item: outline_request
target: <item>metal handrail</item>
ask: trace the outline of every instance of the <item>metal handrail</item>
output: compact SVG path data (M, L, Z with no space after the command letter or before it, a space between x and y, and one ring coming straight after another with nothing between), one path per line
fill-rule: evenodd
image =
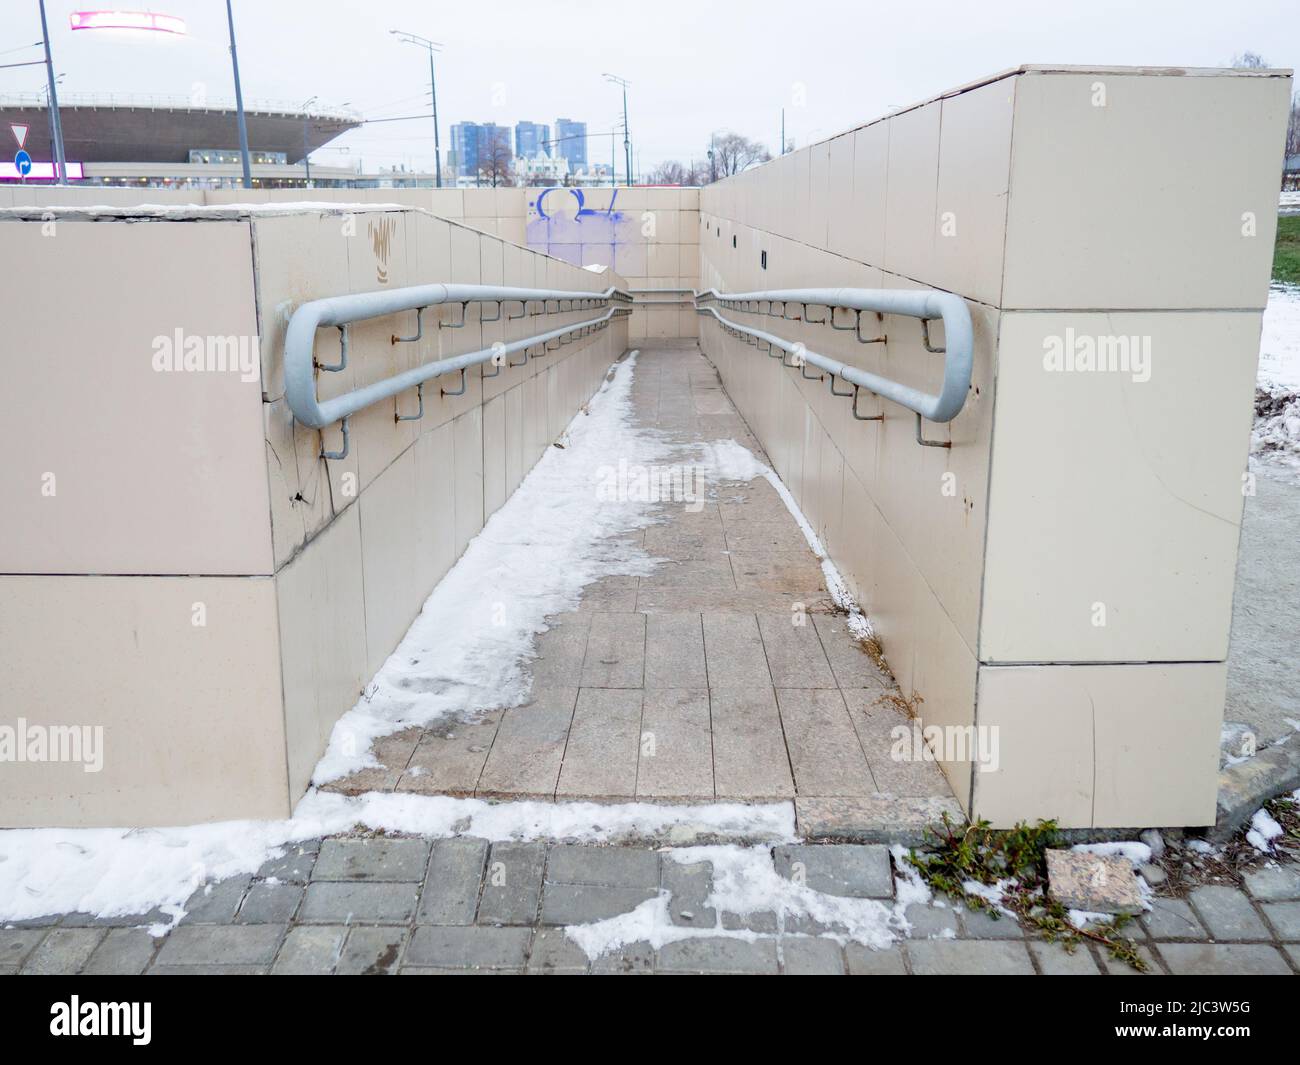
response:
M356 412L444 374L461 371L496 358L507 360L512 353L529 349L575 333L603 328L617 315L630 314L631 296L613 286L601 292L519 288L484 285L444 285L438 284L331 297L302 304L292 314L286 332L284 351L286 398L296 421L316 430L343 420L345 451L337 455L326 453L327 458L346 455L347 419ZM430 362L322 402L317 396L315 370L338 371L347 366L349 324L414 309L421 314L429 306L483 302L502 304L514 302L546 305L569 303L568 314L584 303L614 304L602 315L516 341L501 341L488 348ZM341 359L329 366L315 362L313 353L317 329L335 325L341 333ZM417 339L392 336L393 344Z
M867 371L857 369L778 336L725 318L714 307L696 307L700 314L710 313L729 330L760 340L849 383L890 400L933 422L950 422L963 407L970 389L973 358L973 332L967 303L954 294L932 290L912 291L839 288L774 290L723 294L712 288L698 293L697 300L721 302L725 308L739 304L767 304L767 311L761 313L774 314L772 304L781 304L781 317L787 317L789 304L801 304L806 318L807 306L826 307L833 325L833 310L839 308L918 318L922 323L925 349L945 355L944 378L940 392L929 393ZM933 347L929 342L928 321L942 320L945 328L945 347ZM812 324L827 324L826 318Z

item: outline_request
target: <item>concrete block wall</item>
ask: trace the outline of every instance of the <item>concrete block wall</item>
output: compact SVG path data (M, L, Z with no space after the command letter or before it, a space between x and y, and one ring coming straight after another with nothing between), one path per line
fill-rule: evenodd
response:
M1260 325L1273 246L1277 174L1290 91L1290 73L1023 67L917 105L703 190L701 204L701 286L736 291L790 287L938 288L965 296L975 328L974 373L964 409L951 423L924 427L950 450L917 446L914 413L864 394L860 409L885 421L855 422L846 401L702 320L701 343L869 613L900 684L925 724L996 729L998 770L978 771L958 756L940 762L966 810L1000 825L1046 816L1069 826L1199 825L1213 822L1231 604ZM728 311L734 319L770 329L853 365L935 392L944 356L925 352L916 320L863 315L863 336L885 335L884 344L860 345L849 331ZM1150 351L1148 372L1057 371L1046 355L1057 345L1129 337L1136 351ZM1188 144L1196 145L1197 165L1185 166Z
M0 722L103 727L104 768L91 774L75 763L6 763L0 776L0 825L153 825L286 815L303 791L331 730L399 640L431 589L515 488L627 347L627 320L493 378L471 370L464 396L440 397L439 386L458 387L458 378L428 382L423 420L397 423L393 415L417 410L415 390L353 416L349 456L337 463L318 456L342 442L337 426L315 432L294 423L283 394L283 334L294 307L311 299L443 280L599 291L622 278L591 273L419 210L304 210L276 216L233 208L188 219L90 218L75 209L0 218L6 245L33 267L10 286L12 329L0 356L6 387L5 417L19 446L0 474L0 645L7 682L0 691ZM484 323L473 306L462 329L439 329L438 321L460 320L460 307L426 312L423 341L394 346L390 334L413 332L415 313L354 325L348 369L317 377L324 398L429 361L584 320L590 310ZM169 338L228 338L245 344L248 372L158 370L157 338ZM317 358L337 361L337 331L319 331Z
M651 187L602 187L594 188L525 188L527 213L526 236L528 246L579 266L608 266L627 279L633 289L695 289L699 281L700 189L693 188ZM660 307L637 307L630 323L631 338L695 337L698 331L695 312L691 304L666 302ZM689 294L667 293L660 297L639 295L638 299L689 299Z

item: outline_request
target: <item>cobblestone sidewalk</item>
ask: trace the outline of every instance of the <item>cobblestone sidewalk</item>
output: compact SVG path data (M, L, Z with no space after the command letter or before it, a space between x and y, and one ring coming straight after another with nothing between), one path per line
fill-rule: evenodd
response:
M906 908L912 936L881 951L828 938L839 930L809 919L764 912L719 915L704 904L713 889L711 865L679 863L653 848L489 842L467 837L442 840L340 837L297 847L249 877L234 878L202 887L187 905L187 916L167 936L155 939L142 925L166 919L160 913L105 921L72 914L50 924L0 928L0 973L279 973L358 974L511 973L1064 974L1126 974L1131 970L1088 945L1072 954L1022 933L1013 921L931 904ZM1300 969L1300 866L1288 864L1246 875L1245 890L1219 886L1197 887L1186 900L1163 899L1131 929L1153 974L1290 974ZM891 902L895 890L888 849L869 845L799 845L772 848L775 870L788 878L796 868L808 888L831 895ZM566 934L565 926L586 924L628 912L660 891L669 892L672 924L701 934L653 949L648 943L633 943L591 961ZM749 932L750 939L708 933L720 926L724 933Z

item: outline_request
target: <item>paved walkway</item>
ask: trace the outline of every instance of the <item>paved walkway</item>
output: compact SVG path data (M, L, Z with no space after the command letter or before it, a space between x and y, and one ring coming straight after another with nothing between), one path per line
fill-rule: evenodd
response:
M586 589L580 610L556 618L539 643L530 704L467 721L409 730L380 741L374 751L383 766L330 785L347 793L375 790L504 798L684 801L797 799L802 827L810 831L907 820L910 813L931 820L942 807L959 813L943 775L932 762L890 760L890 730L908 720L885 697L894 687L852 636L828 596L819 562L774 487L763 478L713 486L704 505L664 504L636 541L662 562L650 577L610 577ZM688 346L642 349L636 364L632 399L638 425L656 430L673 448L672 464L699 463L699 444L731 439L767 459L720 385L717 373L691 342Z
M160 941L135 926L145 917L98 923L72 914L54 927L0 928L0 973L317 973L356 974L465 972L596 973L687 972L871 974L1124 974L1132 971L1087 944L1073 953L1023 934L1013 921L916 903L906 909L912 936L880 951L830 938L843 930L802 916L779 919L775 913L720 914L704 904L714 885L709 863L682 864L650 848L495 843L477 839L334 838L296 848L250 877L233 878L197 891L181 925ZM1287 865L1248 875L1245 889L1213 886L1194 889L1188 900L1162 899L1132 930L1153 973L1290 974L1300 969L1300 867ZM789 878L797 867L809 888L834 896L891 900L890 854L881 846L823 845L774 848L770 858L777 873ZM660 946L636 941L590 960L563 928L625 913L661 891L670 892L669 911L674 929L752 931L750 940L707 933Z

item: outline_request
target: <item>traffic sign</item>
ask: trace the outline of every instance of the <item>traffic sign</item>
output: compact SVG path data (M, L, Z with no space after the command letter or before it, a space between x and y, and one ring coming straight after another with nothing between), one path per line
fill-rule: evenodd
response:
M19 149L25 148L25 141L29 126L25 124L11 123L10 126L11 131L17 142Z
M24 150L19 150L14 157L14 165L21 177L24 178L31 172L33 164L32 157Z

